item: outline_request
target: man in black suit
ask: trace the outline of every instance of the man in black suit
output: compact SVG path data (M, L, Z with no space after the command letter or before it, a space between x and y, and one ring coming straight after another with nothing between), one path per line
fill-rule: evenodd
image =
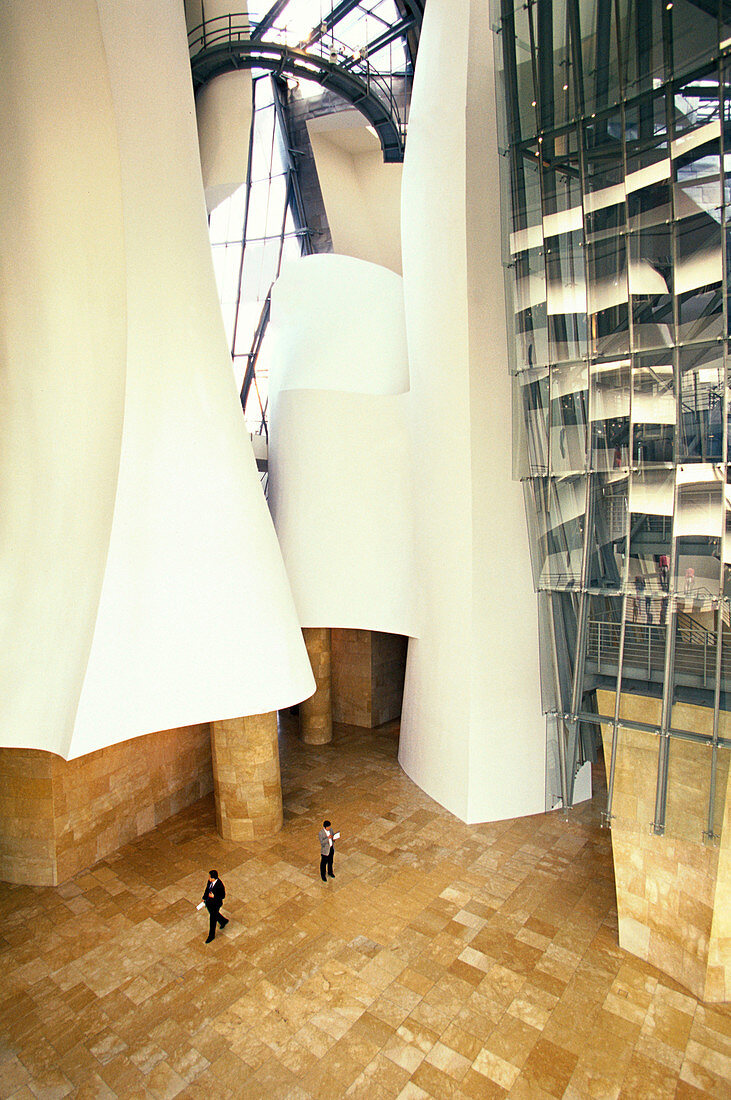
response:
M227 925L228 919L220 916L220 912L225 896L225 888L223 882L219 879L217 869L209 870L209 878L203 894L203 901L210 915L209 935L205 942L209 943L215 938L216 924L220 924L221 929Z

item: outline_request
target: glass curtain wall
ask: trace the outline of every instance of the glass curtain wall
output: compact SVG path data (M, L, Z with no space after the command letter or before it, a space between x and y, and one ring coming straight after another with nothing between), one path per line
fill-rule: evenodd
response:
M265 355L261 350L268 317L270 291L284 260L310 252L309 238L300 213L295 169L291 159L279 89L271 75L254 73L252 83L253 107L248 180L210 214L209 227L214 264L225 327L232 355L233 368L242 399L247 427L252 434L266 434L267 393L268 375Z
M570 802L574 773L592 749L591 722L596 719L596 687L660 698L658 736L658 783L654 830L665 831L668 769L674 737L708 742L709 776L728 741L719 736L719 714L727 709L731 679L730 615L731 575L728 402L728 269L731 235L731 4L726 0L498 0L494 14L500 63L504 239L514 401L514 474L524 482L534 575L539 601L545 707L559 765L559 796ZM682 728L672 720L678 699L712 708L713 736ZM617 735L619 706L605 716Z

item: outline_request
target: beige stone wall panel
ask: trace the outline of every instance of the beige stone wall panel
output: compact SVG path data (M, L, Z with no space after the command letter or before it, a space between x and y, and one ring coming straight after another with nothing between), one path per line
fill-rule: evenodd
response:
M33 885L57 885L140 836L171 815L209 793L213 788L209 726L201 724L174 730L163 731L121 743L70 761L40 750L0 749L0 879Z
M675 978L699 997L709 1001L728 1001L731 969L731 938L729 930L731 903L731 861L729 857L729 752L719 750L714 828L720 837L720 846L705 842L710 781L710 747L674 738L670 742L666 830L663 836L653 834L659 739L656 735L619 726L613 803L612 832L620 945ZM680 703L673 710L673 726L707 734L712 733L712 715L708 709ZM658 722L660 701L625 695L621 702L621 716L641 721ZM599 711L605 714L614 712L614 694L600 691ZM602 726L605 760L611 760L611 726ZM726 715L721 729L729 728Z

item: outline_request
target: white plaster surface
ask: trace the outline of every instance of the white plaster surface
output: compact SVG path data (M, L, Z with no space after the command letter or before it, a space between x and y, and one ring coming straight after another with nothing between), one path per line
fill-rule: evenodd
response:
M252 111L251 70L239 70L218 76L203 86L196 96L196 111L202 175L207 209L209 213L239 188L246 179Z
M411 387L411 419L415 488L416 565L421 597L421 627L419 641L410 641L399 756L403 768L425 791L465 821L495 820L544 810L545 726L540 703L537 616L520 483L512 481L510 395L501 257L493 62L488 10L479 0L429 0L423 26L411 108L402 202L404 288Z
M269 501L302 625L371 629L408 635L417 632L416 579L413 560L412 503L407 415L408 387L401 279L390 271L349 257L322 254L289 263L272 291L270 385Z
M17 344L25 372L6 375L15 435L32 430L32 445L3 456L2 494L15 501L38 494L37 504L10 529L2 578L12 615L3 621L9 695L3 692L3 714L18 717L3 743L51 749L69 758L158 729L275 710L311 695L314 684L273 527L266 507L235 387L218 304L207 233L183 12L176 0L147 0L133 5L75 0L74 36L90 47L82 52L68 36L68 67L48 71L29 115L21 107L18 133L27 126L26 148L37 142L37 163L26 157L13 178L18 201L27 202L26 237L37 242L23 274L13 273L7 300L11 323L21 330L23 309L32 314L36 343ZM26 646L14 652L18 607L27 599ZM51 39L67 23L50 2L44 15ZM49 111L56 93L60 106L44 133L36 112ZM54 687L43 709L22 710L21 703L44 696ZM37 309L29 296L34 277L38 282ZM21 59L32 67L35 40ZM35 207L23 192L30 183ZM28 601L32 580L38 592Z
M73 19L57 18L58 0L38 0L33 5L0 4L0 67L3 73L0 143L2 184L0 192L0 544L0 745L41 747L63 754L68 746L92 637L112 522L124 411L126 344L125 256L118 140L102 36L95 0L75 0Z
M308 120L307 126L335 252L382 265L401 275L400 202L401 198L402 164L384 163L382 150L377 135L358 111L345 111Z

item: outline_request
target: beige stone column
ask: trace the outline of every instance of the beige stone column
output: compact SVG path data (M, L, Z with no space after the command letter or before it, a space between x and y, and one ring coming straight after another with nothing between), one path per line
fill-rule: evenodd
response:
M300 704L299 711L301 740L308 744L319 745L332 741L331 672L331 628L303 628L303 635L316 683L315 694Z
M244 841L277 833L283 823L282 797L279 762L276 711L263 714L210 723L217 824L220 835L227 840Z

